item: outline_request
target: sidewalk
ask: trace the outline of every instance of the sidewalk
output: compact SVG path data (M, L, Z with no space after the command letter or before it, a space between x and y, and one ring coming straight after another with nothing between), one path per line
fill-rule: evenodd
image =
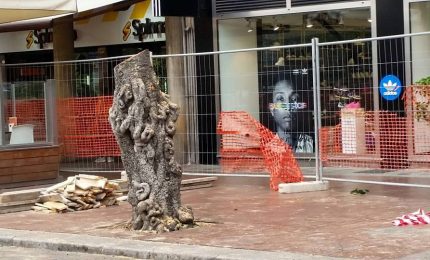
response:
M395 227L390 222L398 216L421 209L430 210L429 189L331 182L329 191L289 194L279 194L268 189L268 178L222 177L216 182L215 187L182 192L183 204L191 206L201 227L162 234L156 234L125 230L118 226L131 218L130 207L127 203L112 207L64 214L45 214L30 211L0 215L0 244L108 254L159 259L314 259L318 256L324 259L331 258L364 259L421 259L430 258L430 246L427 242L430 238L430 225ZM370 191L367 195L351 195L350 191L356 188L364 188ZM402 179L407 182L420 183L421 179L413 178ZM383 177L381 174L378 178L399 178L395 176Z

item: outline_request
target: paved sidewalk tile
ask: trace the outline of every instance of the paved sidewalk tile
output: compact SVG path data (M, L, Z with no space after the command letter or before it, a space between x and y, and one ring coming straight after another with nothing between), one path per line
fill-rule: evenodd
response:
M52 239L53 235L61 233L76 242L76 248L83 250L90 245L93 250L103 250L108 253L128 251L147 256L149 251L140 251L143 244L147 250L163 244L160 254L179 251L186 257L211 257L218 256L233 257L238 251L241 255L233 259L245 259L262 254L300 257L316 256L352 259L398 259L429 255L430 247L425 241L430 240L430 225L396 227L390 222L397 217L421 208L430 211L430 189L335 182L330 182L329 190L324 191L288 194L281 194L269 190L267 178L219 178L214 187L182 192L182 204L191 206L200 226L195 228L160 234L126 230L120 227L131 217L131 208L126 202L117 206L63 214L46 214L32 211L4 214L0 214L0 233L3 243L30 243L37 246L37 242L52 244L52 247L61 247L61 243L69 243L60 239ZM24 235L17 237L10 232L20 230L24 232L33 231L42 232L37 235ZM349 192L355 189L366 189L370 191L363 195L354 195ZM98 243L83 243L83 238L98 238ZM418 179L408 179L408 183L416 183ZM196 248L205 248L197 252Z

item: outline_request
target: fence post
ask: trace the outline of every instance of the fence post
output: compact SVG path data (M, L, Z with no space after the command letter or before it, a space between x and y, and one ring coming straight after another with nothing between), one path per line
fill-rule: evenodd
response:
M314 137L315 143L315 167L316 181L322 181L322 169L320 149L320 143L319 134L321 126L321 119L320 96L320 74L319 51L319 45L318 47L319 39L317 38L312 38L312 61L313 83L313 90L314 112L314 119L315 139Z
M4 96L4 92L6 81L6 69L4 65L5 63L5 59L4 55L0 54L0 146L5 144L5 133L6 129L5 126L6 120L4 116L5 116L5 111L6 101Z
M46 81L44 85L45 101L45 114L46 136L46 142L53 144L58 144L57 120L56 97L56 91L55 80L51 79Z
M7 124L4 115L5 117L5 110L4 112L6 105L6 101L4 93L5 85L3 82L0 82L0 146L5 145L5 133Z
M15 117L16 117L16 91L15 84L11 84L10 87L11 94L12 106L12 116Z

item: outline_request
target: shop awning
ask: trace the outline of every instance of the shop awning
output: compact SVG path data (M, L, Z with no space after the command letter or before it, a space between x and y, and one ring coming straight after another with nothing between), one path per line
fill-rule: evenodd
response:
M74 19L83 19L98 15L113 10L119 10L143 0L0 0L0 33L5 32L25 30L41 29L50 27L51 21L56 18L69 14L74 14ZM45 5L45 9L41 8Z
M77 12L77 0L0 0L0 24L8 23L30 19L46 17L64 14L69 14Z

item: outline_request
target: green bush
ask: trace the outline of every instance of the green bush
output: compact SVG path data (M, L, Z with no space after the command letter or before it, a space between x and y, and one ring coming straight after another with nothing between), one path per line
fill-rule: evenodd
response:
M417 81L416 84L419 85L430 85L430 76L423 78Z
M415 117L418 121L422 120L426 121L430 124L430 115L429 111L430 107L430 76L428 76L417 81L414 90L415 95L417 94L424 98L424 101L420 101L414 100L415 106Z

